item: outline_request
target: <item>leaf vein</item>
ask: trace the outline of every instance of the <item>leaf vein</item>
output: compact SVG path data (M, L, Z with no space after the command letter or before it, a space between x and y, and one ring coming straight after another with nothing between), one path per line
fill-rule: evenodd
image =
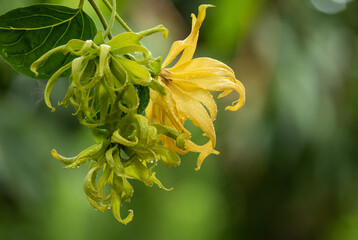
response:
M28 31L24 31L24 32L19 38L17 41L9 44L4 44L0 43L0 45L1 45L5 47L9 47L15 45L20 42L26 33Z
M30 18L37 17L46 17L51 18L57 20L61 22L66 21L66 19L62 19L46 14L33 14L35 15L23 16L25 17L10 18L7 20L14 20L18 21L19 20L23 20L28 18L32 19Z
M68 25L66 29L59 39L56 41L53 47L57 46L57 45L67 32L69 28L70 24L71 26L71 22L72 21L68 22Z
M43 41L36 47L34 48L30 51L25 53L13 54L11 55L15 57L20 55L24 55L26 56L40 48L47 40L48 38L51 34L53 30L53 28L51 28L51 30L47 35Z
M0 30L6 30L21 31L26 30L31 31L44 29L48 28L52 28L60 25L70 21L76 17L81 11L77 11L76 14L71 17L71 18L64 20L63 21L56 24L40 27L34 28L21 28L5 27L0 27Z
M83 37L84 32L85 22L84 17L82 11L81 14L82 23L81 36L81 40Z

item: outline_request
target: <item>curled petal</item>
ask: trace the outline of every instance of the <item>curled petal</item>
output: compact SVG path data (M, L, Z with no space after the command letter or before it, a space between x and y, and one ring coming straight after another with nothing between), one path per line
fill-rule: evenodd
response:
M55 111L55 108L51 106L50 96L52 89L54 85L62 74L67 70L71 68L71 63L68 63L53 74L49 80L46 86L44 93L44 99L47 106L53 111Z
M102 143L100 144L96 144L82 151L76 158L74 162L64 168L70 168L74 169L90 160L97 160L97 158L96 158L99 152L102 150L103 145Z
M106 161L111 168L113 169L114 173L118 176L122 176L122 172L124 171L124 168L121 163L114 160L113 153L114 152L118 150L118 147L116 146L112 148L111 148L108 150L107 150L105 155Z
M132 221L134 215L133 210L128 210L129 213L128 214L123 220L120 215L120 210L122 198L123 184L123 179L119 177L115 177L113 183L113 188L111 192L111 196L112 196L110 205L114 216L120 223L125 224L130 223L128 222ZM118 189L117 191L114 189Z
M91 165L90 169L86 176L84 180L84 185L83 183L84 190L88 197L97 202L102 202L104 197L101 195L101 191L99 191L96 180L97 174L101 167L103 166L104 162L104 157L101 158L101 159Z
M169 188L169 189L164 186L160 181L158 181L160 180L155 177L155 173L153 173L152 176L151 175L153 181L158 187L167 191L170 191L174 188Z
M72 164L76 159L76 157L68 158L62 156L58 154L56 150L54 148L51 152L52 156L56 159L62 162L67 165Z
M114 132L111 138L111 141L117 143L121 144L125 146L131 147L135 146L138 142L138 139L135 135L134 141L131 141L123 137L119 132L119 130L118 130Z
M189 140L187 140L186 143L187 148L191 151L194 152L198 152L200 153L198 158L197 161L197 166L196 170L199 170L204 160L208 155L213 154L217 155L221 154L217 151L213 149L213 146L211 141L202 146L200 146L196 144Z
M107 211L110 206L110 204L103 204L102 202L98 202L87 196L87 198L92 207L99 211L103 212Z
M52 49L45 54L40 57L40 58L31 64L30 70L37 76L40 74L37 71L38 68L47 61L49 57L56 53L61 52L63 52L65 48L65 45L64 45L57 47L53 49Z
M123 112L128 113L136 113L139 105L139 98L135 88L133 85L128 85L126 90L125 90L122 98L121 101L118 102L118 106Z

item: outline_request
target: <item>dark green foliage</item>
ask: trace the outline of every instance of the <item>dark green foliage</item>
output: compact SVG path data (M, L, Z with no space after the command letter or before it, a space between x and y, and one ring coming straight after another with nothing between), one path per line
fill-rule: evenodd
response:
M47 4L40 4L22 8L18 8L0 16L0 55L17 71L25 75L36 78L34 73L29 70L32 63L44 54L55 47L66 44L70 39L80 39L85 40L92 39L96 33L96 27L92 19L81 9L72 9L67 7ZM53 73L72 59L69 55L55 54L49 58L43 66L38 69L39 75L37 78L42 79L50 78Z

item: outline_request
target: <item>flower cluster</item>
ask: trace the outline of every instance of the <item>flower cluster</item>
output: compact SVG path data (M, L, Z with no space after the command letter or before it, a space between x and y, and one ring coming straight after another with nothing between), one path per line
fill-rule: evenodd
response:
M93 207L101 211L112 209L113 214L119 222L124 223L130 222L134 214L131 210L126 218L122 219L119 213L121 202L128 201L133 194L133 190L127 179L136 179L143 182L146 186L151 186L155 183L161 188L166 189L155 176L153 169L159 161L166 166L178 166L180 163L180 158L175 152L159 144L157 140L158 134L163 134L176 140L178 147L184 148L184 135L180 134L174 129L165 126L154 124L149 124L147 119L144 116L136 114L127 114L120 122L117 130L109 137L81 152L77 157L71 158L66 158L59 155L54 149L51 154L57 159L68 165L66 168L75 168L91 160L91 162L88 173L84 181L84 190L86 193L89 201ZM111 188L110 192L106 196L104 188L107 183ZM97 176L101 168L103 169L102 173L97 183Z
M50 101L50 96L53 86L64 73L70 71L68 91L59 105L64 106L71 104L80 123L90 129L94 139L97 143L72 158L63 157L54 150L52 152L53 157L66 164L68 168L76 168L85 163L90 162L89 170L84 181L84 190L91 205L102 212L112 208L113 214L118 221L125 224L132 220L133 210L124 219L120 215L120 207L123 202L128 202L133 194L133 189L128 180L136 179L148 186L155 184L162 188L166 189L155 176L154 168L160 162L166 166L178 166L180 162L179 154L190 152L198 152L197 169L201 167L203 160L210 154L219 154L215 149L216 137L213 123L217 114L217 106L210 92L222 91L219 98L236 91L240 96L239 100L226 109L235 111L243 106L245 99L245 88L235 77L233 70L223 63L210 58L193 58L197 43L201 25L204 20L207 8L213 5L201 5L197 17L192 15L193 21L191 34L184 40L175 42L163 63L160 57L154 59L149 50L140 43L143 38L154 33L161 32L165 39L168 32L162 25L139 33L129 32L123 33L106 42L101 32L92 40L85 41L74 39L64 45L51 50L32 64L31 69L35 74L39 67L55 54L61 53L73 59L52 75L47 84L45 91L45 101L48 107L55 111ZM191 140L191 133L183 126L186 120L191 120L193 124L200 127L209 140L205 145L198 145ZM169 64L181 54L180 58L174 66L168 68Z

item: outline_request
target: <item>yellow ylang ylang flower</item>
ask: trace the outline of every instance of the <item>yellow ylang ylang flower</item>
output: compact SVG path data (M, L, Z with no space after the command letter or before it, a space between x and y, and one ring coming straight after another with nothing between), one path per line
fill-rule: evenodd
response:
M176 128L179 132L185 132L185 152L177 148L174 140L164 136L162 140L163 145L174 150L179 153L183 153L190 151L200 153L197 162L197 169L200 169L203 160L210 154L220 154L214 150L216 142L215 130L213 124L217 114L217 106L210 92L222 91L218 98L226 96L234 90L240 95L239 100L235 101L232 106L226 107L226 110L235 111L239 109L244 105L245 99L245 90L243 84L237 80L232 69L223 63L217 60L205 57L199 58L193 58L196 48L201 25L205 18L207 8L214 5L201 5L197 17L192 13L192 29L190 34L185 40L174 42L168 55L162 64L162 68L159 74L158 81L163 85L166 94L164 95L150 89L151 100L146 110L146 114L149 120L161 124ZM210 140L204 145L198 145L190 140L190 132L184 128L183 124L187 119L191 120L193 124L201 128L204 133ZM167 68L168 65L181 54L182 54L177 62L174 66Z

